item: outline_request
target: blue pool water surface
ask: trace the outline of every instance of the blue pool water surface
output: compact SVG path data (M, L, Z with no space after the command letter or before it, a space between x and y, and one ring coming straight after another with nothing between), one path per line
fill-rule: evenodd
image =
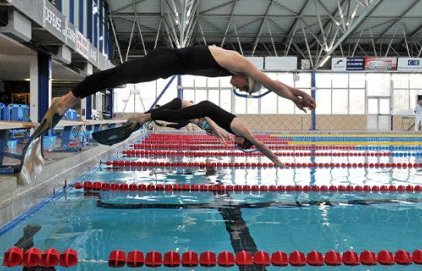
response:
M22 238L24 227L39 225L41 229L28 239L37 248L44 250L52 247L62 251L69 247L78 251L80 261L77 266L70 268L57 267L56 270L128 270L108 267L107 261L110 251L118 249L128 252L135 249L147 252L154 250L164 253L173 249L181 253L190 250L200 253L209 250L217 253L226 250L234 252L243 249L252 251L263 250L270 253L279 250L289 253L296 250L306 253L315 250L324 253L331 249L341 252L352 249L359 253L367 249L375 252L384 249L394 252L400 248L411 252L422 247L422 193L369 193L239 192L164 192L120 191L86 192L71 187L36 211L29 213L23 220L13 222L0 229L0 253L4 252ZM422 185L422 169L333 168L257 169L218 169L213 170L180 168L161 168L138 170L119 170L102 167L87 173L73 182L91 181L166 184L192 184L307 185ZM282 157L282 161L291 162L379 163L394 162L419 163L420 155L387 157ZM302 267L306 270L422 270L421 265L399 266L367 266L349 267L344 265L337 267ZM154 160L201 161L209 158L181 157L177 158L147 157L130 160ZM264 160L258 157L219 157L212 160L251 162ZM179 267L184 270L205 270L201 267L192 268ZM19 268L0 267L1 270L23 270ZM269 266L258 270L275 270L279 268ZM297 267L286 266L282 270L296 270ZM234 266L223 270L240 270ZM167 269L161 266L155 270ZM216 266L214 270L224 269Z

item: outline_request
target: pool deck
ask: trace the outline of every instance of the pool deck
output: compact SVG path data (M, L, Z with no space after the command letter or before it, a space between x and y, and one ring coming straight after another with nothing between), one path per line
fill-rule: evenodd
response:
M139 140L142 135L141 131L135 133L127 140L121 143L113 145L112 147L96 144L96 143L83 148L78 152L45 152L45 165L43 171L29 185L18 185L18 175L0 175L0 227L8 222L17 218L17 217L63 188L67 180L71 180L79 177L82 173L87 172L98 166L100 160L107 160L109 156L116 155L119 149L126 148L135 141ZM9 161L12 165L14 161Z

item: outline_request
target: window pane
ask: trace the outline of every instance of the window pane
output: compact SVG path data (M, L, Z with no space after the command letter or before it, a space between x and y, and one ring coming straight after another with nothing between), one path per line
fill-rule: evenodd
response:
M246 112L246 98L236 97L238 96L232 96L235 100L235 113L241 114L245 114Z
M223 88L230 88L234 87L230 84L231 77L230 76L226 76L224 77L220 77L220 87Z
M195 99L195 90L192 88L185 88L183 92L183 99L191 101L194 101Z
M293 73L277 73L277 76L278 80L285 84L289 85L290 86L294 86L293 75Z
M349 86L352 88L364 88L365 86L365 74L363 73L350 73L349 76L349 82L350 82Z
M207 82L207 78L202 76L195 76L195 87L206 87Z
M258 112L258 107L259 99L256 99L252 98L250 99L246 99L247 101L247 113L250 114L257 114Z
M193 87L194 85L194 80L195 76L187 75L183 75L182 78L182 86L187 87Z
M394 100L393 110L392 114L404 114L408 113L409 109L409 90L405 89L395 89L394 92L394 97L393 102Z
M329 73L317 73L316 76L315 81L316 79L316 87L319 88L331 88L331 81L332 75Z
M363 89L350 89L349 94L349 114L365 114L365 90Z
M293 102L289 100L284 98L278 97L278 112L281 114L294 114L294 108L295 106Z
M222 89L220 94L221 96L221 103L220 107L221 107L226 110L230 112L232 112L231 103L232 96L231 89Z
M195 92L195 101L193 102L198 103L201 101L207 100L207 92L206 90L202 90L196 89Z
M332 84L333 88L347 88L348 86L348 74L338 73L333 73L332 76Z
M390 114L390 99L380 99L379 101L380 103L379 108L380 114Z
M378 99L368 99L368 114L378 114L379 110L378 112Z
M259 99L261 103L261 113L264 114L276 114L277 112L277 98L278 96L274 93L270 93Z
M408 74L392 74L393 87L396 88L406 88L406 90L409 86L409 78Z
M213 78L211 77L207 79L208 81L208 87L219 87L219 81L220 81L218 77Z
M216 104L217 105L219 105L220 101L219 97L219 93L220 91L216 89L211 89L209 90L208 91L208 100Z
M348 89L333 89L332 94L333 92L332 112L332 114L348 114L348 107L347 109L348 103Z
M316 99L317 105L316 110L316 114L331 114L331 89L318 89L316 95Z
M368 96L390 96L390 75L388 74L367 74L367 91Z
M420 74L410 74L410 88L418 88L422 89L422 75Z
M295 73L294 76L295 86L298 88L310 88L311 86L311 74L309 73Z

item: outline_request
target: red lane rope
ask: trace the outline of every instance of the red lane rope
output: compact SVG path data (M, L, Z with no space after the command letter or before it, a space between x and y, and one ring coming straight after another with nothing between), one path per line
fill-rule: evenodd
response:
M390 265L397 264L401 265L422 264L422 250L416 250L411 253L405 250L399 250L393 253L387 250L382 250L377 253L369 250L365 250L360 253L350 250L340 253L333 250L323 253L314 250L306 254L303 252L296 250L288 254L282 251L276 251L272 253L264 251L258 251L254 253L250 253L244 250L240 251L235 254L229 251L224 251L217 253L211 251L207 251L199 253L190 250L181 254L175 251L169 251L162 254L156 250L144 253L138 250L131 251L127 253L121 250L114 250L109 253L108 264L111 267L122 267L126 265L130 267L139 267L144 265L150 267L159 267L164 265L166 267L176 267L180 266L191 267L199 266L208 267L221 266L225 267L258 265L263 266L285 266L289 265L294 266L321 266L325 265L332 266L346 265L350 266L365 265Z
M171 149L194 150L208 150L211 146L203 145L199 145L177 144L170 144L164 143L150 144L138 143L131 146L135 149ZM354 150L357 148L354 146L303 146L281 145L269 145L268 147L273 150ZM224 150L228 149L230 150L235 149L233 144L226 146L221 144L218 147L219 150Z
M246 153L241 151L237 152L217 151L212 152L208 151L179 151L157 150L139 150L132 149L128 150L123 150L123 154L127 157L137 157L146 155L167 156L186 156L193 157L226 156L263 156L262 152L256 152ZM349 152L345 153L337 152L319 152L315 153L309 152L275 152L275 155L280 156L288 157L289 156L301 157L306 156L332 156L341 157L345 156L350 157L369 157L367 156L376 157L387 157L391 156L391 152L384 152L380 153L376 152Z
M194 167L207 168L211 167L224 168L263 168L274 167L274 163L256 162L178 162L156 161L135 161L111 160L113 161L100 162L100 164L104 164L111 167L121 168L125 167L129 168L144 167ZM325 163L284 163L286 167L295 168L422 168L422 163L336 163Z
M199 266L208 267L220 266L227 267L236 265L241 266L257 265L264 266L285 266L289 265L294 266L321 266L325 265L332 266L346 265L350 266L365 265L387 265L400 264L398 265L422 264L422 249L416 249L411 253L403 249L392 252L388 250L381 250L377 253L369 250L365 250L358 254L356 251L349 250L342 253L332 250L322 253L316 250L306 253L296 250L288 254L283 251L277 251L270 253L262 250L254 253L250 253L244 250L240 251L235 254L229 251L224 251L217 253L211 251L197 252L189 250L181 254L175 251L169 251L162 254L156 250L145 252L134 250L127 253L122 250L112 250L109 254L108 260L89 260L91 261L78 260L78 252L72 249L68 249L62 253L53 248L48 249L43 252L39 249L33 247L25 251L18 247L12 247L5 252L3 262L3 266L14 267L22 265L24 267L53 267L57 266L70 267L74 266L81 262L99 263L108 262L109 267L122 267L126 265L129 267L140 267L144 265L150 267L176 267L180 266L191 267Z
M61 253L57 250L53 248L48 249L43 252L39 249L32 247L23 252L22 248L16 247L9 248L4 254L3 266L12 267L21 265L24 267L53 267L59 265L65 267L71 267L77 265L78 261L78 254L76 250L68 249Z
M371 192L375 193L398 192L404 192L411 193L422 192L422 185L400 185L396 186L392 185L380 185L382 186L374 185L371 186L367 185L358 185L354 186L350 185L333 185L311 186L307 185L303 186L299 185L277 185L226 185L216 184L212 185L202 184L155 184L117 183L99 182L85 181L84 183L76 182L73 186L77 189L83 189L89 191L93 190L100 191L193 191L197 192L216 191L232 191L273 192Z

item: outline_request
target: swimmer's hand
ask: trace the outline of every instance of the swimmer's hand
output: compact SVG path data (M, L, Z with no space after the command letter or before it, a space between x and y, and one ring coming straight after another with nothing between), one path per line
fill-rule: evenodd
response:
M277 168L283 168L281 169L286 168L288 167L283 163L281 161L277 161L279 162L274 163L274 166Z
M307 95L296 96L296 97L293 101L298 108L306 113L307 113L306 107L307 108L310 110L314 110L316 107L316 103L312 97L306 94Z
M215 136L220 139L220 143L224 144L226 146L230 145L228 144L234 142L233 136L226 131L221 129L217 129L215 132Z

